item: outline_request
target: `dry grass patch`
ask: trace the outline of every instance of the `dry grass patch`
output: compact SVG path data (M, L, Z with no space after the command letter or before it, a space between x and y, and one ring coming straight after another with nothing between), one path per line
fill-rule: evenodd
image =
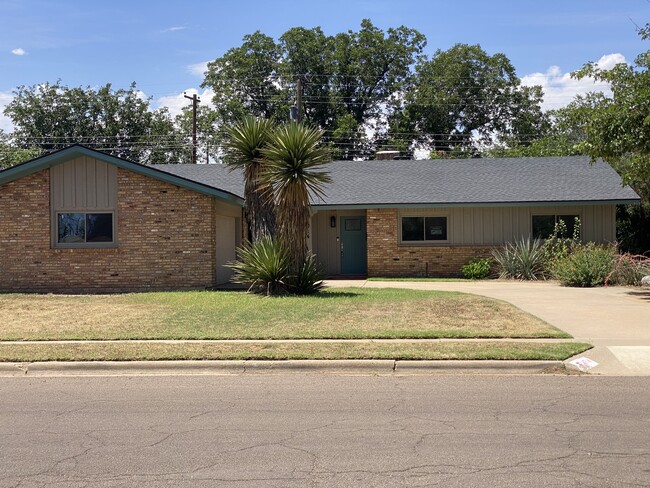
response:
M125 341L121 343L85 343L71 344L49 343L0 344L0 360L5 362L135 360L244 360L249 359L266 360L319 359L324 360L353 359L468 360L563 360L589 349L589 344L573 343L477 342L452 342L430 343L405 342L395 344L335 342L319 343L212 344L190 343L171 344L167 343L137 343Z
M567 338L567 334L507 303L484 297L460 293L387 289L350 288L329 290L317 296L265 298L240 292L178 292L75 296L22 294L0 295L0 340L127 339L227 339L394 338Z

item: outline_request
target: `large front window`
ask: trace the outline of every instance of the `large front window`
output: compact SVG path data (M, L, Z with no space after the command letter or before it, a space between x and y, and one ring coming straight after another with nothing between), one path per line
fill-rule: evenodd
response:
M401 222L401 238L402 242L443 241L447 241L447 217L443 216L432 217L415 216L411 217L402 217Z
M569 238L573 237L577 221L579 224L579 215L548 215L533 215L532 220L532 230L533 238L538 239L546 239L554 235L556 225L563 223L557 228L563 230L564 235L560 235L557 237Z
M113 213L91 213L75 212L73 213L57 213L57 243L64 245L91 245L95 243L106 244L114 243L114 236Z

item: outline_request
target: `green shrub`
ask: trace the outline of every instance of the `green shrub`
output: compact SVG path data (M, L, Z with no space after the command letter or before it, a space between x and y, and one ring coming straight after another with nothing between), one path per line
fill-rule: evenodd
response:
M580 246L580 233L581 223L579 218L575 216L573 235L569 237L567 226L563 219L559 219L555 225L552 233L544 242L542 246L544 257L544 267L546 275L551 275L555 263L561 259L565 258L573 252L576 248Z
M626 253L616 256L614 263L613 269L606 278L605 283L607 285L611 284L616 285L641 286L641 279L645 276L650 274L650 258L642 255L633 255Z
M500 278L511 278L525 280L536 280L545 277L545 255L543 251L541 240L527 238L523 238L513 243L507 243L503 249L493 251L493 257L497 265Z
M317 262L314 255L308 255L305 261L294 276L291 277L289 282L290 286L290 291L295 294L304 295L316 294L323 288L323 273L321 267Z
M461 268L464 277L468 279L478 280L487 278L490 274L493 263L493 260L490 258L475 258L470 261Z
M288 252L282 247L278 241L265 236L252 244L239 248L239 260L226 266L234 270L234 274L231 281L249 286L249 292L262 293L268 296L285 294L289 292L290 268L291 262Z
M552 270L553 276L566 286L583 287L591 287L603 284L613 269L614 265L615 250L611 247L599 246L593 243L589 243L585 245L577 247L571 254L555 262Z
M236 262L226 265L235 271L231 281L249 286L249 291L270 296L292 294L304 295L317 293L323 286L323 277L322 272L313 255L309 255L295 273L291 270L291 260L288 252L278 241L265 236L252 244L239 249L239 258Z

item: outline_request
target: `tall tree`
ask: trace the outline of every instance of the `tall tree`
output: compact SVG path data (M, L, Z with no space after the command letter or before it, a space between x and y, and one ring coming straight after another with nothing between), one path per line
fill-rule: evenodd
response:
M411 75L411 67L419 57L426 43L424 36L415 30L404 27L390 28L386 32L374 26L370 20L363 20L359 31L350 31L327 37L320 29L293 28L282 34L277 43L270 37L258 32L244 37L242 46L230 50L209 64L203 86L212 88L215 92L214 102L218 116L217 125L226 126L231 119L247 114L283 121L287 120L290 106L296 98L297 82L300 77L303 93L303 120L324 130L327 137L343 158L368 155L372 149L373 143L370 136L381 123L389 100Z
M277 228L279 241L287 250L291 258L295 272L304 264L308 254L307 242L310 225L310 195L323 196L323 185L330 181L329 174L323 170L323 165L329 161L330 157L328 150L320 144L323 133L320 129L309 128L303 124L293 123L278 127L268 145L261 151L267 162L262 179L272 190L276 207Z
M541 87L523 87L509 59L503 54L488 55L479 45L457 44L447 51L437 50L431 59L424 59L416 65L416 73L403 95L393 100L397 107L390 120L390 129L396 140L426 146L436 151L458 155L475 155L481 145L489 145L504 138L521 137L539 133L543 129L544 119L540 106L542 95Z
M643 198L646 204L650 202L650 49L636 57L634 66L622 63L609 70L601 69L594 63L589 63L572 75L579 79L589 77L609 84L612 94L594 93L578 98L577 102L589 110L589 116L584 118L582 127L585 133L586 139L582 146L583 150L594 158L602 158L616 168L623 177L625 182L631 184ZM638 32L644 40L650 39L650 23Z
M242 170L245 183L246 216L250 227L253 243L263 237L274 237L275 231L275 211L272 198L264 188L261 179L266 163L262 156L262 150L269 142L273 136L274 124L269 120L248 116L227 129L227 136L224 146L224 162L232 168L238 168Z
M633 187L642 199L641 206L628 206L618 210L618 227L625 232L619 236L625 249L639 253L650 253L650 49L640 54L636 57L634 66L622 63L609 70L600 69L595 63L589 63L572 75L578 79L589 77L608 83L611 88L611 96L600 93L592 93L577 100L586 115L581 119L581 127L585 134L585 140L580 146L582 151L594 158L601 158L609 163L621 174L623 181ZM643 40L650 40L650 22L638 31Z
M134 84L127 89L114 89L108 84L98 89L90 87L68 87L58 81L53 84L47 83L31 86L20 86L14 92L15 97L3 112L12 119L15 129L11 137L22 148L36 147L45 152L56 150L75 143L82 143L120 157L143 163L156 162L176 162L183 158L187 141L177 131L166 109L150 110L150 100L143 97Z

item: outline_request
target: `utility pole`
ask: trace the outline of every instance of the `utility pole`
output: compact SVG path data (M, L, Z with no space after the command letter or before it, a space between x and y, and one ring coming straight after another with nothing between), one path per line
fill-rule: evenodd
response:
M296 94L296 102L290 109L290 119L299 123L302 121L302 76L298 75L297 79Z
M184 97L192 101L193 116L192 145L192 163L196 165L197 159L197 109L200 99L197 94L193 94L191 97L186 95L184 91Z
M298 123L302 123L302 109L303 111L302 102L302 93L303 87L302 83L303 83L301 74L299 75L297 81L297 91L296 100L297 110L296 119Z

